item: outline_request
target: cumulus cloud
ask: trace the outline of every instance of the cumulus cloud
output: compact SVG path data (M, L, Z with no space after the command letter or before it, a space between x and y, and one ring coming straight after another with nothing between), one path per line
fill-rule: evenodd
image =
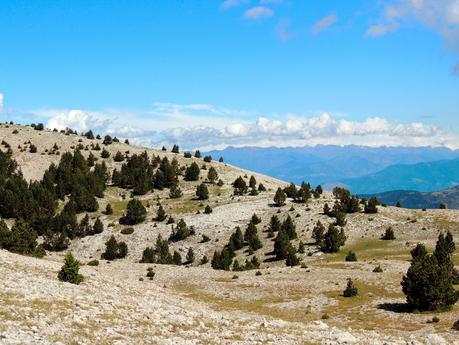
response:
M311 29L311 33L317 34L327 29L335 23L336 23L337 19L337 18L336 14L331 14L316 22Z
M4 94L0 93L0 113L3 112L3 95Z
M253 20L266 18L270 17L274 15L274 11L271 9L267 7L263 6L256 6L245 11L244 14L244 18L246 19Z
M177 143L183 148L192 150L198 148L205 150L233 146L275 146L280 147L325 144L347 145L351 144L371 146L400 146L444 146L459 148L459 137L440 128L420 123L396 123L380 117L373 117L360 121L352 121L324 113L311 117L290 115L281 119L264 117L245 111L240 111L204 104L195 104L185 105L165 103L156 103L151 110L140 113L130 113L113 111L51 110L40 111L40 115L48 118L47 127L62 129L68 127L81 131L92 129L95 133L116 135L121 138L129 138L131 142L147 146L158 147Z
M412 22L419 23L437 33L442 37L446 47L457 56L459 56L459 0L398 0L388 2L385 6L380 20L369 27L365 36L381 36L396 31L405 26L409 26ZM457 73L459 68L457 64L452 71Z

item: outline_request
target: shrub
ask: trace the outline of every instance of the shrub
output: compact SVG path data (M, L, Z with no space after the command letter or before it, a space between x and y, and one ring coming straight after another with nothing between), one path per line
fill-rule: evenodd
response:
M99 266L99 260L95 259L96 260L92 260L87 263L88 266Z
M357 296L358 292L357 286L356 288L353 283L353 282L349 277L348 279L346 289L344 290L343 295L345 297L353 297Z
M355 262L357 261L357 257L355 253L351 251L349 251L345 258L345 261L348 262Z
M126 227L128 228L124 228L121 230L121 234L125 235L129 235L134 233L134 228L132 227Z
M112 204L107 204L105 210L105 212L103 212L107 215L109 215L113 214L113 209L111 205Z
M382 235L381 239L384 240L395 240L395 236L394 231L392 228L393 227L390 227L386 229L384 234Z
M147 272L146 277L147 277L151 280L153 280L155 275L155 272L154 272L152 267L149 267L147 270Z
M211 155L207 155L209 156L206 156L203 158L204 162L209 163L213 160L212 159Z
M58 274L58 279L61 281L68 282L74 284L80 284L83 280L83 276L79 272L79 267L80 263L75 259L71 253L68 253L65 258L64 264Z
M453 330L459 331L459 320L455 321L452 327Z
M33 144L31 144L29 150L30 153L36 153L37 151L37 147Z
M203 234L200 243L205 243L210 241L210 239L207 235Z
M383 270L379 264L378 266L376 266L373 270L374 273L382 273L383 271Z
M204 213L207 214L211 214L212 212L212 208L208 205L207 205L204 210Z

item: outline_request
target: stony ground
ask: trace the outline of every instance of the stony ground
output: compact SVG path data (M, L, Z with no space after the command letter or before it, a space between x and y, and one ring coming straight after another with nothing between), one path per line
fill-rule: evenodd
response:
M114 215L90 214L91 218L101 217L105 226L104 233L74 241L69 248L82 263L81 271L86 280L78 286L58 281L57 276L65 253L50 253L43 260L0 251L0 344L140 344L215 344L220 343L257 344L459 344L459 333L451 330L452 323L459 319L458 305L451 312L411 314L405 311L400 282L409 265L409 251L420 241L432 249L439 232L449 230L459 239L459 212L447 210L418 211L381 207L376 215L350 214L345 229L349 239L339 254L322 255L312 243L311 231L318 219L326 225L332 221L321 213L325 202L333 203L332 195L327 193L305 205L289 202L279 210L271 205L275 188L287 185L281 181L254 174L269 190L257 196L233 197L230 184L238 175L250 177L251 173L217 162L206 165L213 165L225 183L222 187L210 186L211 199L203 204L193 198L195 183L180 181L184 196L173 201L167 197L167 191L151 193L141 198L148 207L148 221L134 227L134 234L122 236L118 219L123 212L129 197L124 190L109 186L104 200L98 200L102 210L109 201L115 208ZM151 220L156 214L158 197L169 215L196 227L196 235L172 245L184 257L189 247L193 247L198 261L205 255L210 258L215 249L221 249L237 225L243 230L254 212L263 220L257 227L264 246L254 254L263 261L260 271L232 272L215 271L208 265L175 266L138 264L145 246L153 246L158 233L167 238L173 226ZM10 144L25 176L29 179L39 179L48 165L59 160L59 156L46 154L56 141L62 153L81 143L87 146L91 141L78 136L34 130L30 128L1 125L0 138ZM301 240L307 244L305 254L300 255L304 265L288 269L283 262L271 262L272 242L264 231L272 214L277 214L282 221L289 213L295 221L299 238L294 244ZM128 244L129 254L126 259L110 262L100 260L106 240L113 234ZM359 289L359 297L348 299L341 297L348 277L353 279ZM113 154L119 151L141 152L146 149L114 143L106 148ZM176 157L181 165L189 164L191 160L179 155L148 149L148 153ZM38 147L38 153L21 152L16 148L29 140ZM378 239L388 226L392 226L397 238L394 242ZM343 258L350 249L358 254L358 262L346 263ZM146 279L146 269L152 266L156 274L153 280ZM240 250L237 257L240 262L252 257ZM92 259L100 259L99 267L83 265ZM210 204L214 210L211 214L202 214L205 204ZM373 268L379 264L385 272L373 273ZM212 241L200 243L203 234L209 236ZM106 163L112 168L118 165L109 158ZM428 323L436 315L441 322ZM459 254L454 258L459 265Z

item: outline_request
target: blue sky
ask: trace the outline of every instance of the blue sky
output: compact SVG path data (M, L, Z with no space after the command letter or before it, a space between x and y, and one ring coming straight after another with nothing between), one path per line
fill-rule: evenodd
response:
M334 1L260 0L194 1L190 0L136 1L10 1L1 4L0 29L3 33L0 57L0 93L3 97L1 117L23 122L40 121L59 127L68 125L83 131L89 126L154 145L164 142L194 140L193 146L211 147L239 144L264 145L335 143L381 144L385 143L417 145L424 144L456 146L459 123L459 0ZM313 133L324 128L319 137ZM386 128L380 132L371 126Z

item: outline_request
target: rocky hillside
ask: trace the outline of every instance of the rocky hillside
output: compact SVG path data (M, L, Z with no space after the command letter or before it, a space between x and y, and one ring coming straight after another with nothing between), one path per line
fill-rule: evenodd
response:
M218 161L192 157L179 153L135 146L114 141L104 146L103 139L89 139L83 136L12 125L0 125L3 152L9 149L27 181L41 180L52 162L58 167L64 153L78 149L86 159L92 154L98 164L104 162L108 170L106 186L102 196L96 196L97 210L78 212L76 216L79 225L87 214L90 226L100 219L104 231L71 236L66 249L49 251L41 258L0 250L0 272L3 282L0 288L0 343L59 344L189 343L262 344L454 344L458 336L450 329L459 316L458 306L442 314L407 312L400 282L409 265L410 252L420 241L431 251L440 232L451 231L455 238L459 238L459 212L450 210L419 211L389 207L378 207L378 213L355 212L347 214L343 227L347 240L337 253L324 254L313 238L313 230L319 220L326 228L336 220L323 213L325 203L333 207L336 197L327 192L306 198L307 203L287 198L284 205L274 205L274 196L279 187L288 187L284 182L237 168ZM173 160L178 182L171 188L148 187L145 192L136 194L132 188L112 180L114 170L121 172L135 154L140 155L145 151L149 161ZM298 263L290 267L276 255L272 225L274 215L283 226L296 233L289 239ZM242 268L234 271L215 269L215 251L222 254L239 226L244 235L254 226L258 242L249 234L240 248L234 248L231 270L236 259ZM59 281L57 276L67 252L71 252L81 263L82 284L76 285ZM145 248L155 248L159 236L168 241L168 252L182 258L161 265L158 250L153 260L146 260ZM130 199L139 200L146 210L145 218L135 224L124 224ZM112 237L128 246L124 257L106 261L106 244ZM56 215L64 212L68 203L77 202L76 191L58 200ZM350 299L342 296L348 278L352 278L360 294ZM237 193L232 183L239 177L249 186L254 180L256 187ZM187 180L187 169L195 162L200 168L197 180ZM389 226L394 230L396 239L384 242L380 237ZM195 190L203 184L208 191L208 199L199 200ZM207 177L211 167L215 169L221 182L211 183ZM359 259L355 262L344 261L347 251L354 251ZM165 210L164 219L157 219L160 206ZM146 167L157 178L158 167ZM15 219L5 219L9 228L14 227ZM171 189L180 190L183 195L173 197ZM46 244L46 232L36 240ZM186 260L191 247L194 260ZM147 277L149 267L155 276ZM429 322L437 315L440 322ZM105 212L109 203L113 212ZM114 161L119 152L124 157ZM383 272L373 272L378 265ZM458 255L453 258L458 265Z

